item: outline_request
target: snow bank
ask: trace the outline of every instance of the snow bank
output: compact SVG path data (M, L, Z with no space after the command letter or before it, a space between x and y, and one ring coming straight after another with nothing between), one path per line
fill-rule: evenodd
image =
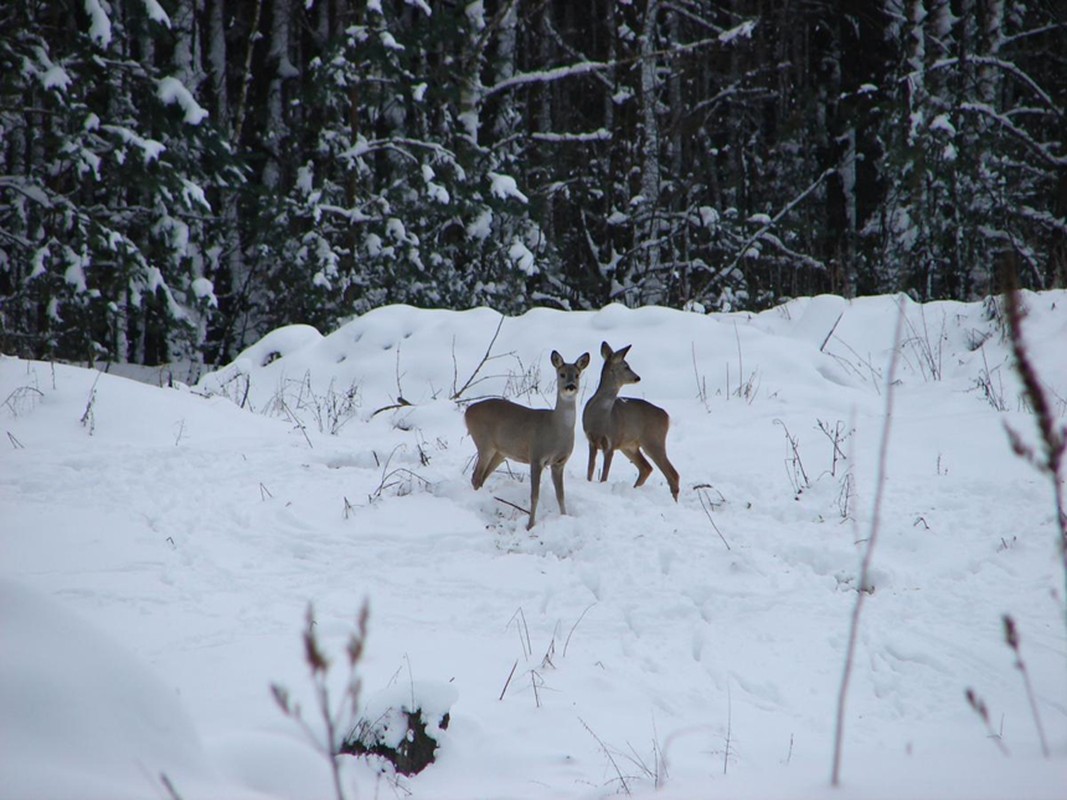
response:
M165 779L186 798L217 796L222 783L212 772L192 723L175 696L130 654L53 601L10 580L0 578L0 609L4 610L0 632L0 760L0 793L10 798L100 798L108 800L166 795ZM224 789L235 797L252 795L232 785Z

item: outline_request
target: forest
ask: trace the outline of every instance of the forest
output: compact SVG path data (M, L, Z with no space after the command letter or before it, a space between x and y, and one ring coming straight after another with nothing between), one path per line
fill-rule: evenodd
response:
M1002 270L1011 268L1024 288L1067 286L1067 6L1056 0L460 0L27 0L0 5L0 352L26 357L149 364L180 360L219 365L277 326L305 322L322 330L387 303L458 309L484 305L510 314L541 306L564 309L659 305L700 313L767 308L792 297L829 292L847 297L903 291L917 300L979 298L1001 289Z

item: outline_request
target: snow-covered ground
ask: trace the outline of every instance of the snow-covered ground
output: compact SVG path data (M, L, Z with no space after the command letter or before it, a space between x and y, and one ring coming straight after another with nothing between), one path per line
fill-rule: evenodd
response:
M370 630L358 669L364 709L397 695L451 710L435 763L415 777L395 776L373 760L339 757L346 797L521 798L635 796L1063 798L1067 789L1067 653L1064 587L1049 479L1010 452L1005 424L1034 442L1034 420L1021 403L1007 348L988 304L906 304L881 521L845 719L842 789L829 789L836 703L861 557L869 532L897 306L895 298L801 298L762 314L703 315L653 308L574 313L540 310L505 320L487 308L458 313L388 306L324 335L305 327L282 328L194 387L163 388L73 367L0 357L0 798L332 798L329 763L271 697L271 684L285 687L320 740L323 735L301 637L309 602L336 700L349 679L344 649L366 599ZM585 481L586 445L580 429L567 471L568 516L560 516L546 475L536 528L526 532L527 468L503 466L478 493L469 486L474 447L463 426L463 403L497 393L539 408L554 402L553 348L570 361L589 351L579 404L597 387L601 341L632 346L628 361L644 380L623 392L662 405L673 417L667 449L683 480L677 504L659 472L637 490L632 467L620 454L606 484ZM1067 416L1067 291L1027 295L1026 336L1061 423ZM1002 615L1012 615L1051 755L1045 759L1023 680L1002 631ZM964 698L970 687L988 706L989 729Z

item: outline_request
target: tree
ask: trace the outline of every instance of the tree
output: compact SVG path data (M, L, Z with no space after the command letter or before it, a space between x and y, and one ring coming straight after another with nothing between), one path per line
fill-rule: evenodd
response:
M25 355L154 363L178 357L195 357L215 301L211 282L205 276L216 231L205 189L241 183L241 176L225 146L206 119L207 114L180 79L154 66L174 52L169 19L162 9L140 3L102 5L92 2L73 8L17 4L4 11L0 56L3 66L0 136L3 142L0 188L0 313L5 348Z
M1060 134L1065 117L1063 73L1048 69L1034 54L1046 51L1063 42L1063 30L1045 9L1028 4L1012 4L1008 15L1001 0L965 0L955 14L942 0L909 0L904 8L892 0L887 6L890 18L905 10L900 63L888 92L895 110L885 116L884 133L887 156L882 175L888 189L885 213L867 231L880 241L881 274L876 290L907 289L923 300L944 297L967 300L994 290L994 265L1003 251L1016 252L1025 266L1028 285L1037 289L1052 285L1062 267L1062 250L1056 251L1067 227L1062 204L1057 208L1057 187L1062 184L1067 157Z

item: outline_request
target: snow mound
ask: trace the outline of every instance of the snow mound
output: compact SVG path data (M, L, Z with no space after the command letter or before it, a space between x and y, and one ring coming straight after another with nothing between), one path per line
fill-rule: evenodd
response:
M53 601L10 580L0 578L0 608L4 612L0 630L0 760L0 784L4 797L111 799L165 796L164 779L170 782L184 798L215 796L224 785L210 769L194 726L174 695L130 654ZM235 797L251 795L235 787L224 788Z

